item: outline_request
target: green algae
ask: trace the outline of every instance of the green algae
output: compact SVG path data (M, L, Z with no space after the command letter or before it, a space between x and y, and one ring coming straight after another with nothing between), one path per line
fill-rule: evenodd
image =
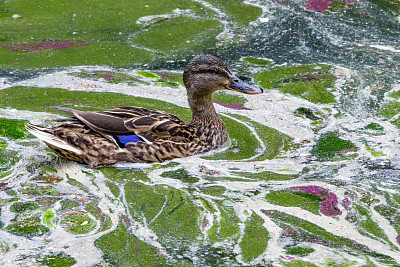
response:
M388 94L388 98L389 97L397 99L400 99L400 91L394 91L396 92L392 92Z
M67 183L78 188L83 191L89 193L89 189L87 187L77 180L70 177L68 177Z
M212 266L227 267L236 266L237 262L236 258L238 255L233 251L232 247L226 246L214 246L211 244L200 245L200 246L196 252L196 257L198 257L195 262L197 264L191 264L186 266ZM194 262L192 258L189 259ZM207 256L201 256L205 254ZM180 266L179 264L175 266Z
M63 179L62 177L54 175L55 174L50 173L46 174L46 172L44 175L40 175L32 178L31 181L36 181L42 184L56 184L62 181Z
M0 178L6 177L6 176L10 175L13 171L13 167L18 163L21 158L20 153L16 151L9 150L7 149L8 145L8 144L5 140L1 139L0 140Z
M178 88L181 86L180 83L174 82L158 82L154 83L154 85L163 87Z
M118 186L114 183L110 181L106 181L105 183L108 188L109 188L113 195L117 198L120 196L120 192L121 192Z
M162 169L169 168L173 168L180 165L180 163L176 162L167 162L169 163L164 162L163 164L159 163L153 163L150 168L146 168L145 171L146 175L147 174L155 170L162 168Z
M210 187L202 188L201 187L201 191L205 194L215 196L221 196L225 193L226 189L225 187L221 186L208 186Z
M10 189L6 189L5 192L8 196L15 197L19 196L18 195L17 191ZM1 200L0 202L0 207L1 205Z
M10 251L10 247L8 243L6 241L0 240L0 255L3 254L4 254ZM1 225L1 221L0 224ZM0 228L1 230L1 227Z
M329 4L328 9L331 11L343 11L348 5L339 1L333 1Z
M246 57L242 58L243 63L254 66L258 66L263 67L273 64L272 63L270 60L266 59L253 57L249 56L250 57Z
M8 147L8 144L5 140L1 139L0 140L0 150L3 150Z
M39 169L39 172L42 174L50 174L57 173L58 171L54 166L46 164L47 165L41 165Z
M13 203L10 207L10 211L16 213L24 213L31 212L40 208L38 204L34 202L29 201L27 202L17 202Z
M222 152L209 156L201 157L210 160L235 160L246 159L251 157L257 155L256 149L260 147L259 141L253 136L249 128L242 124L237 122L234 120L223 116L222 118L225 124L231 140L231 146L226 150Z
M96 228L97 225L98 224L85 213L87 212L75 210L77 211L70 211L65 214L62 218L60 222L64 229L73 234L84 234L88 233L92 231Z
M54 187L50 186L40 186L36 184L26 183L27 184L23 184L21 189L19 190L22 194L27 195L34 195L38 196L38 195L42 196L45 195L49 195L56 196L60 194Z
M321 198L313 195L298 191L293 192L285 191L272 191L264 196L270 203L282 206L291 207L300 207L313 213L318 215L321 213L319 212L320 208Z
M313 110L309 108L301 107L299 108L297 108L294 112L295 115L307 117L305 118L315 121L320 119L321 118L315 115Z
M254 213L245 221L245 232L239 245L242 251L242 257L243 261L248 262L254 259L264 252L268 244L269 238L270 240L269 233L263 225L265 221L261 217Z
M214 217L214 223L211 228L207 231L209 240L211 243L222 242L234 241L238 239L240 235L240 229L239 227L240 221L232 207L227 207L223 205L223 201L213 201L218 204L218 208L220 212L220 219L218 223L215 222L216 218Z
M220 1L218 0L208 0L208 2L218 6L224 10L232 19L233 23L237 23L241 26L245 26L252 21L256 20L262 13L261 8L243 3L243 1L231 0Z
M346 154L348 152L357 150L355 146L352 142L348 140L344 140L338 137L338 134L334 132L331 132L321 135L317 142L311 151L311 154L315 156L320 160L332 160L335 156L340 155Z
M131 66L135 64L152 62L161 56L150 51L132 46L132 42L137 45L144 46L155 43L164 44L164 48L168 49L166 40L179 42L178 50L183 57L195 48L210 45L215 46L215 37L222 29L217 20L203 19L198 24L192 17L179 17L154 21L148 25L138 23L138 19L143 16L172 14L174 10L183 10L190 9L195 16L207 14L214 15L212 11L198 3L188 0L170 0L138 2L131 6L122 1L105 0L100 4L92 0L82 3L76 0L56 3L50 0L43 0L39 5L33 2L25 3L19 1L5 2L1 4L5 11L0 11L0 44L4 45L26 43L33 44L45 40L62 40L80 42L86 45L61 49L48 49L29 52L25 51L16 51L0 46L0 66L10 68L33 68L87 65ZM11 18L14 13L21 15L19 19ZM86 7L76 11L77 6ZM111 5L111 9L103 8ZM186 40L194 40L188 44Z
M137 74L146 78L153 79L159 79L159 76L151 72L145 71L138 71Z
M77 201L68 199L64 199L60 201L61 206L60 211L64 212L65 211L71 210L77 207L79 207L79 203Z
M100 226L99 231L104 231L110 229L112 226L112 222L110 216L104 213L98 205L100 201L99 200L96 200L92 201L85 206L85 210L87 211L95 217L99 222Z
M371 123L369 124L362 129L364 130L377 131L381 132L379 131L384 131L384 127L378 123Z
M36 203L40 206L41 210L49 209L53 207L56 202L60 200L59 199L58 197L48 196L38 196L36 199Z
M400 12L400 3L396 0L381 1L377 0L371 0L371 4L372 3L378 6L378 8L380 8L388 12L388 16L391 12L392 14L393 15L398 15Z
M165 256L158 252L158 249L144 242L128 231L127 227L121 220L116 229L109 233L98 238L94 243L103 253L103 257L106 262L111 264L114 266L156 266L154 265L167 266ZM114 241L118 240L118 242Z
M134 169L121 169L114 167L105 167L97 169L100 170L107 179L116 183L123 183L127 181L142 181L146 182L150 180L144 172L140 170Z
M234 174L248 178L249 178L266 181L284 181L293 179L297 178L297 175L287 174L281 174L268 171L264 171L262 172L231 172Z
M400 195L386 192L384 194L387 203L386 205L382 204L377 206L375 206L375 210L387 219L391 224L400 236Z
M318 126L323 124L323 122L321 121L313 121L315 122L311 122L310 125L311 126Z
M255 129L258 135L264 144L266 149L260 153L262 154L251 160L254 161L263 161L267 159L272 159L284 152L294 148L297 146L293 144L293 138L289 137L289 136L282 133L275 129L254 121L247 117L235 114L232 114L232 116L244 122Z
M20 201L21 199L17 197L12 197L14 198L10 198L0 199L0 209L3 206L8 205L8 204L13 202Z
M382 156L386 155L384 153L380 151L376 151L376 150L368 146L365 146L365 149L371 153L371 155L376 156Z
M158 185L154 186L145 185L139 182L129 181L124 186L126 200L130 205L130 210L132 217L141 220L145 220L150 228L158 235L158 239L160 243L166 245L172 242L175 247L186 248L190 247L197 239L200 235L200 230L198 224L198 220L200 216L200 212L194 203L192 197L186 193L171 187Z
M54 211L53 213L52 209L49 209L45 211L43 215L43 224L50 228L55 228L55 227L52 222L54 220L55 216Z
M30 134L25 130L25 125L29 122L24 120L10 119L0 118L0 136L9 138L10 139L26 139L33 138L34 136Z
M370 123L364 127L360 129L359 128L360 133L364 133L369 135L380 136L378 135L383 135L385 134L385 130L383 126L381 124L377 123Z
M50 108L51 105L55 105L72 106L84 110L103 110L118 107L122 105L131 106L141 106L147 108L161 108L178 116L185 121L188 121L191 117L189 109L180 107L166 102L157 100L130 96L117 93L109 93L105 92L99 93L95 92L71 91L63 89L53 88L21 87L13 87L0 90L0 107L10 107L22 110L27 110L41 112L46 112L67 115L64 113Z
M397 232L398 234L399 236L400 234L400 223L399 225L400 219L400 214L399 209L389 205L379 205L374 208L378 213L386 218Z
M193 176L189 174L187 170L183 168L180 168L180 169L163 172L160 176L163 177L167 177L181 180L182 182L189 183L195 183L199 181L199 178Z
M307 256L315 251L315 249L307 247L297 246L293 246L295 247L285 247L286 254L300 256L300 257L304 257Z
M298 260L293 260L289 262L280 261L283 266L290 267L317 267L318 265L309 262Z
M86 176L92 180L96 178L95 174L94 173L95 171L92 172L81 170L82 173L86 175Z
M127 67L141 63L154 61L154 53L148 51L143 49L139 49L116 42L102 42L100 43L91 43L90 45L77 49L73 48L56 50L46 50L35 52L23 52L15 51L3 48L0 48L0 66L4 68L20 69L33 68L55 68L67 66L98 65L106 65L116 67Z
M251 179L247 179L236 177L223 176L215 175L203 175L202 177L207 180L213 182L228 181L245 182L252 182L255 180Z
M257 150L261 148L259 141L254 136L246 125L239 123L232 119L222 116L221 116L226 125L232 144L227 150L211 156L206 156L202 158L213 160L233 160L246 159L257 155L258 154ZM281 153L281 150L286 150L288 149L292 139L276 130L253 121L243 116L230 114L231 116L236 118L245 123L247 123L254 128L266 147L266 148L259 156L251 161L262 161L266 159L272 159Z
M163 206L166 199L163 195L159 194L156 190L151 187L138 182L129 181L124 185L124 189L126 196L127 201L131 208L131 214L134 218L139 219L143 211L144 215L150 221L157 215L159 211ZM148 201L149 198L152 201Z
M345 261L341 263L337 263L335 260L331 259L327 259L324 263L325 266L330 266L345 267L354 266L358 264L358 262L356 261L352 261L345 259L342 260ZM365 266L372 266L369 264L367 265L362 265ZM376 265L371 265L374 266ZM372 263L371 261L370 263Z
M181 72L177 72L165 70L156 70L152 72L160 77L160 79L159 81L169 82L178 83L184 86L183 79L183 73Z
M35 212L31 213L18 216L14 219L12 219L10 224L5 227L4 230L14 235L19 236L24 236L30 238L36 236L41 236L47 234L50 230L49 228L41 224L41 217L39 213Z
M51 267L68 267L72 266L77 263L75 259L72 257L62 252L59 253L42 256L41 255L38 259L39 262L43 265Z
M185 17L175 17L164 21L161 23L156 23L148 30L139 32L128 41L132 42L135 46L144 47L154 50L158 52L171 53L176 53L177 51L185 53L193 53L196 51L200 51L206 47L215 47L216 41L216 37L223 29L223 25L218 21L209 19Z
M26 42L31 40L31 38L42 40L46 38L56 40L65 40L74 37L79 40L90 41L112 41L124 43L128 40L128 35L135 33L142 26L136 22L142 16L171 13L175 8L184 9L189 8L199 14L205 12L199 9L201 6L190 1L180 0L159 1L151 0L144 2L138 2L134 5L129 5L122 1L114 1L108 0L104 1L100 4L93 0L82 3L76 0L65 2L55 3L50 0L43 0L39 6L35 3L25 3L18 1L4 4L4 8L21 15L20 19L16 20L11 17L12 13L6 17L2 17L2 23L0 40L14 40L18 42ZM30 23L29 31L26 30L26 22ZM112 9L106 9L107 6L112 6ZM78 6L82 7L78 10L74 9ZM71 33L76 31L76 35Z
M354 209L356 210L358 214L358 218L355 223L358 227L358 231L364 235L370 236L376 239L383 240L392 245L384 231L379 225L379 224L372 219L372 216L369 210L361 205L353 204Z
M385 128L381 125L379 123L373 122L360 129L361 134L362 133L365 133L371 135L384 135L385 133Z
M360 255L364 255L373 257L381 263L394 264L395 260L390 257L371 250L367 247L356 242L356 241L340 236L335 235L327 231L321 227L308 221L299 218L286 213L273 210L263 210L261 211L271 218L277 224L284 229L284 235L290 236L300 241L315 243L329 247L340 248L345 249L347 253L359 256Z
M394 117L396 115L400 113L400 102L396 102L392 101L393 102L388 102L383 104L378 114L388 119L390 119ZM398 127L400 127L400 120L398 119L394 119L396 120L392 120L391 123Z
M305 99L315 103L320 103L327 104L336 102L334 95L327 90L333 88L335 84L336 78L330 71L333 67L326 65L301 65L299 66L281 66L272 68L268 70L261 71L255 74L254 78L257 84L266 89L271 89L275 88L284 93L288 93Z
M180 165L180 163L176 162L169 162L166 164L162 164L161 163L160 168L172 168Z
M248 100L244 97L240 95L236 95L230 94L224 91L217 91L219 92L214 93L212 97L214 101L217 101L221 103L228 104L244 105L247 101Z

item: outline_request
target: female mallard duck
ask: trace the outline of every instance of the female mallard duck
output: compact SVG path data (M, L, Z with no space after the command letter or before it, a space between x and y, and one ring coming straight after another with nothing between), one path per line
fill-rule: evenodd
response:
M110 165L120 162L160 162L206 152L222 146L228 141L229 137L224 124L215 111L212 100L212 95L215 91L225 89L232 90L247 94L258 94L264 92L261 88L247 84L236 77L231 72L221 60L211 55L199 55L189 62L184 71L183 80L187 90L188 100L192 113L191 123L187 124L174 115L162 111L137 107L122 107L104 111L82 111L64 107L52 107L70 114L74 117L63 121L70 121L51 129L29 124L26 127L28 131L44 141L60 157L88 165L93 168L102 165Z

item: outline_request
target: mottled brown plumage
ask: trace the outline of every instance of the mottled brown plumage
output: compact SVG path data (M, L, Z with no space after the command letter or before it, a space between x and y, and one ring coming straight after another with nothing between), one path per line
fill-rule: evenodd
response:
M192 111L192 121L187 124L174 115L162 111L137 107L124 107L103 111L83 111L62 107L53 107L74 116L72 118L63 120L69 122L50 129L31 124L27 126L27 130L41 139L62 158L93 166L112 165L118 162L160 162L206 152L224 145L229 138L224 124L215 111L212 100L212 95L215 91L224 89L233 90L248 94L255 94L262 93L262 89L256 86L251 86L235 77L221 60L211 55L199 55L189 62L183 74L183 78L187 91L189 105ZM119 138L123 136L130 136L137 135L142 140L135 142L120 143Z

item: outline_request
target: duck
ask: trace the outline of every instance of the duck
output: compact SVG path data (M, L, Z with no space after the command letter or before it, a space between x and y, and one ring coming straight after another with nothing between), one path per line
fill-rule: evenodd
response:
M57 120L63 124L49 128L27 123L26 130L43 141L60 157L64 159L87 165L91 168L113 165L119 163L159 163L177 158L181 158L203 153L222 147L229 142L229 136L224 123L215 111L211 95L218 90L231 90L250 95L259 94L264 91L261 87L247 83L233 74L222 60L212 55L197 55L187 64L183 74L183 81L186 88L188 103L192 113L191 121L186 123L174 115L161 110L149 109L141 107L119 107L103 111L86 111L57 106L51 108L67 113L73 117Z

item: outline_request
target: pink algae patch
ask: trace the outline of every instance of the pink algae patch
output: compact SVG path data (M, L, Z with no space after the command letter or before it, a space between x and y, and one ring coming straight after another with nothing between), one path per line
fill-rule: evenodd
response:
M101 77L108 81L112 81L115 80L115 75L111 74L104 74L100 76L103 76Z
M396 239L397 242L400 246L400 235L398 235Z
M319 197L322 201L320 205L320 211L323 215L331 217L337 216L342 214L341 210L337 207L338 203L338 199L336 195L335 194L330 192L324 188L316 186L301 186L297 187L290 187L291 190L299 190L313 195Z
M344 210L349 210L351 206L352 203L350 199L348 198L344 198L341 203L341 205L346 209Z
M248 108L247 108L240 104L225 104L218 101L212 101L215 103L222 106L233 109L240 110L252 110Z
M30 44L26 43L14 44L4 45L0 45L0 47L4 47L4 48L16 51L32 52L44 50L51 50L66 49L72 47L80 47L89 45L89 42L71 41L53 41L49 40L47 41L43 41L38 43Z
M307 0L306 4L305 2L305 7L310 10L317 11L321 11L325 10L329 8L329 6L333 0ZM355 0L341 0L337 1L340 2L344 4L353 4L357 1Z
M335 1L348 5L354 4L357 0L306 0L306 2L304 5L308 10L317 11L321 11L326 10L328 9L330 4ZM271 2L275 2L279 3L283 1L284 0L270 0ZM288 0L284 2L291 2L291 0Z

